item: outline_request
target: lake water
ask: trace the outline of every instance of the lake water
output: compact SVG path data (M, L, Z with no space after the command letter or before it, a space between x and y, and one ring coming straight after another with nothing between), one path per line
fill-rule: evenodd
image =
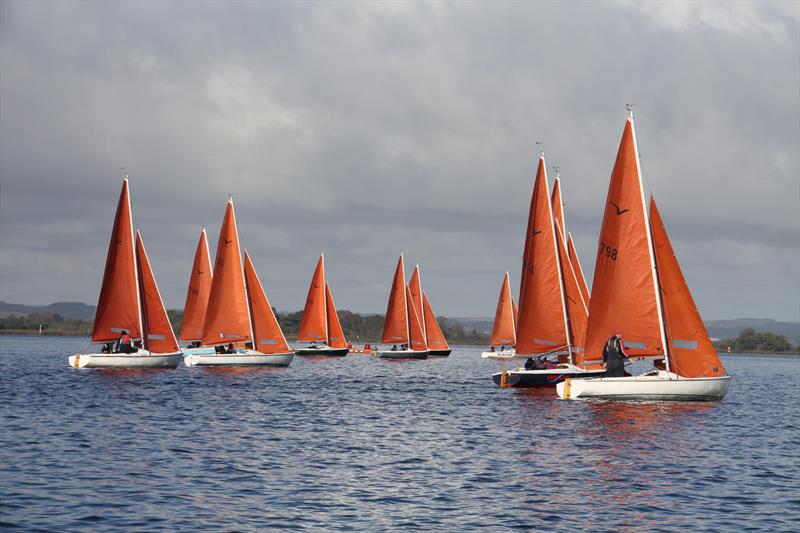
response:
M663 531L797 531L800 515L800 357L723 356L723 361L734 380L726 398L718 404L560 401L553 390L498 389L490 377L505 364L479 358L479 348L457 347L450 358L395 362L355 354L339 360L296 357L290 368L221 370L180 367L175 370L133 371L74 370L67 366L67 355L88 348L86 338L0 337L2 427L0 431L0 526L44 531L185 530L230 531L274 528L343 531L359 530L480 531L516 530Z

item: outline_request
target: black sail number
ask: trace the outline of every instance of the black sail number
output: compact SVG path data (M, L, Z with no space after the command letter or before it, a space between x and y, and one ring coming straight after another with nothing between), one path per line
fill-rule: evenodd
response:
M616 261L618 256L618 249L611 246L603 242L600 242L599 247L599 254L602 258L604 256L612 261Z

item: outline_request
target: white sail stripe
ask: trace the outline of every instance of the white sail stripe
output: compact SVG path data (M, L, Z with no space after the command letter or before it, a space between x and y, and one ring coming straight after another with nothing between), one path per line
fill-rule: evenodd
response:
M693 340L672 340L672 345L676 348L696 350L698 349L698 342Z

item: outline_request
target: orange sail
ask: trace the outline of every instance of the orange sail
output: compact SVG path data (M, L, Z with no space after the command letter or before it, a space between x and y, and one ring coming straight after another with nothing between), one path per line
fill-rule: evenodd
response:
M326 342L328 336L326 312L325 291L324 262L323 254L319 259L311 281L297 337L297 341L314 342Z
M245 276L249 303L252 319L255 350L265 354L287 353L291 351L269 302L249 255L246 250L244 254L245 264Z
M563 298L556 244L556 234L548 191L544 157L540 157L530 208L529 225L527 230L520 296L519 325L517 332L517 342L516 353L521 354L533 354L550 352L567 347L568 343L565 308Z
M490 341L490 346L514 346L516 343L516 333L515 314L513 302L510 292L510 285L508 273L506 273L503 280L496 310L493 328Z
M423 290L422 296L423 298L423 315L424 319L423 324L426 335L426 345L432 350L448 350L450 348L439 325L435 315L429 303L427 296Z
M512 296L511 298L513 313L515 331L515 333L518 326L518 313L519 315L517 303Z
M588 307L582 296L578 280L568 255L565 243L558 239L558 250L564 283L564 291L570 332L571 336L570 343L575 353L583 352L586 327L588 320ZM555 221L557 232L563 234L563 230L558 221Z
M179 351L179 346L170 322L146 253L140 233L136 231L136 251L141 297L144 335L143 336L143 347L153 353L174 353Z
M394 344L405 343L409 342L409 324L407 308L403 257L401 253L395 272L388 303L384 324L382 338L382 343Z
M133 338L141 338L142 331L138 284L135 262L131 208L127 176L123 181L110 241L103 280L97 306L92 335L92 342L98 343L116 340L120 337L121 331L125 330Z
M571 233L567 232L567 247L568 255L575 273L582 295L587 307L590 305L590 296L588 288L581 266L572 238Z
M327 344L329 347L339 349L347 347L347 342L342 329L335 307L331 291L329 285L326 280L325 284L326 302L327 330L328 334Z
M420 314L417 312L416 307L408 286L405 286L408 309L409 337L410 337L409 344L410 348L415 351L426 351L428 348L419 318Z
M650 223L657 266L658 278L662 296L662 301L669 351L669 366L671 371L683 377L692 378L725 376L725 370L710 340L706 329L694 302L675 255L654 199L650 199Z
M422 314L423 310L422 299L422 293L420 275L419 266L415 265L410 281L408 285L410 290L411 297L414 303L415 308L418 314L417 317L422 325L423 331L427 338L426 327Z
M214 269L214 274L203 329L202 343L207 346L234 342L249 341L252 335L239 243L238 233L232 199L227 204L218 244Z
M195 255L192 272L190 277L184 309L183 318L180 335L180 341L193 341L202 339L203 333L203 326L213 277L207 240L206 230L202 229Z
M625 345L632 356L655 356L665 353L656 285L654 262L639 167L633 121L630 117L626 123L611 177L601 230L593 281L585 350L584 364L601 362L604 345L615 332L622 331Z
M551 197L551 202L554 222L557 222L560 228L557 232L557 236L561 238L562 241L566 242L566 234L565 236L566 226L564 221L563 202L560 184L560 180L558 176L556 176Z

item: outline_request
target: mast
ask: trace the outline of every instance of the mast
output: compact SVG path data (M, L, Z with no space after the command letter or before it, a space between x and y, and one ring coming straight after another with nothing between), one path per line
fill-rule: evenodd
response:
M140 289L136 291L137 301L137 306L139 317L139 324L140 334L142 335L143 345L144 347L144 340L146 336L146 332L144 328L143 313L140 290ZM135 245L135 240L133 228L132 207L128 183L128 175L126 171L124 175L124 181L128 190L128 196L127 194L128 203L129 219L131 222L130 226L131 236L131 242ZM134 249L133 259L134 263L134 275L137 288L141 287L138 265L136 259L136 253Z
M660 334L667 368L669 371L669 349L667 343L665 325L663 315L663 306L660 293L660 286L657 273L652 234L650 223L649 211L645 199L644 191L638 146L633 115L632 105L625 105L628 112L631 125L633 145L637 170L637 176L641 193L642 208L645 216L645 224L648 248L656 300Z

